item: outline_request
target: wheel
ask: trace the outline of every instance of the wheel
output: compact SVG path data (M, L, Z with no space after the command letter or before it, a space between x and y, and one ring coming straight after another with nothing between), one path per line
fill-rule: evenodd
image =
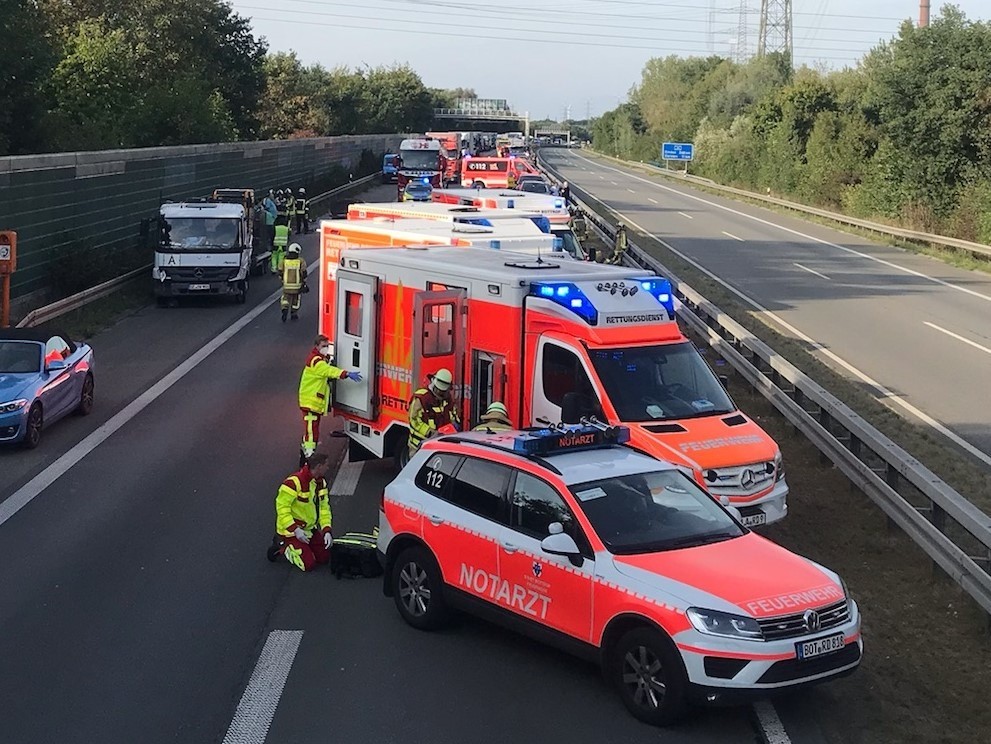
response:
M79 402L75 412L80 415L84 416L88 415L92 412L94 403L94 380L91 374L87 374L83 384Z
M240 289L236 296L236 300L237 304L245 304L247 300L248 291L249 287L249 283L246 277L240 284Z
M401 471L409 461L410 457L409 450L406 440L397 444L394 459L396 469Z
M26 426L26 433L23 442L23 446L27 449L34 449L40 444L43 426L43 412L40 404L36 403L31 407L28 416Z
M485 184L480 181L476 181L472 184L472 188L485 188Z
M611 675L628 710L641 721L656 726L666 726L674 723L682 717L686 709L685 695L687 686L685 672L680 658L669 640L656 630L643 627L628 631L616 644L609 660Z
M391 579L394 599L399 613L408 624L420 630L433 630L442 626L448 617L448 609L443 596L443 584L439 570L432 556L423 547L412 546L401 551L393 566Z

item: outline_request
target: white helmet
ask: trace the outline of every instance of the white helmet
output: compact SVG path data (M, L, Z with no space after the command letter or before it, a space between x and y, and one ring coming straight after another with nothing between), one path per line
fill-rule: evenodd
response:
M306 192L305 188L301 187L300 187L298 191L299 194L305 194Z
M288 246L287 251L288 254L292 254L299 255L301 251L301 246L297 243L293 243Z

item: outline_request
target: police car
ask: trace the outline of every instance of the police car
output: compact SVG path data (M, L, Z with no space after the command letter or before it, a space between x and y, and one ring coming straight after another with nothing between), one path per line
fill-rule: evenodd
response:
M630 430L594 422L578 426L503 433L469 433L429 439L382 494L378 549L385 568L385 588L406 623L427 631L441 626L452 608L468 610L599 662L633 715L646 722L664 726L678 719L689 702L736 701L841 676L858 667L862 653L859 610L838 575L743 528L736 516L673 466L624 446Z

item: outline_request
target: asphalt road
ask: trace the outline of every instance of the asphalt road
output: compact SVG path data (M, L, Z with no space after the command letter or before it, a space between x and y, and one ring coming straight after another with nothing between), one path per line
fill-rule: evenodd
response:
M229 741L474 742L536 741L601 744L608 742L749 743L756 739L750 708L706 711L676 730L658 731L633 721L594 668L470 618L441 634L422 634L404 626L377 580L336 581L326 571L307 576L263 558L274 527L273 496L280 480L295 467L300 424L295 400L299 369L315 332L316 293L305 296L301 322L281 324L276 304L254 305L277 288L274 277L256 281L248 306L210 305L141 310L92 339L99 363L97 414L57 425L34 454L12 449L0 453L0 508L58 469L63 456L78 460L0 527L0 700L0 741L9 744L223 742L272 631L296 631L301 640L267 736ZM335 488L335 530L366 529L374 524L379 493L392 474L387 464L342 467L358 481ZM250 320L125 423L115 417L236 320ZM789 730L804 731L805 715L782 708ZM316 257L315 235L302 240L308 261ZM328 438L328 450L340 457L344 440ZM366 201L389 198L389 188L364 196ZM107 420L115 431L93 445Z
M656 177L568 150L544 149L541 157L565 178L618 212L632 225L657 238L761 307L765 316L787 334L814 340L823 346L825 361L846 374L885 389L887 401L917 419L930 417L930 425L942 426L991 466L991 395L986 394L991 372L991 277L756 207L704 193L660 175Z

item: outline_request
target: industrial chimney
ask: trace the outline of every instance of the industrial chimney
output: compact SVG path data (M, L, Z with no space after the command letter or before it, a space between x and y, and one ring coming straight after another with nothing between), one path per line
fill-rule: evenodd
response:
M930 22L930 0L920 0L919 19L919 27L924 28L928 27Z

